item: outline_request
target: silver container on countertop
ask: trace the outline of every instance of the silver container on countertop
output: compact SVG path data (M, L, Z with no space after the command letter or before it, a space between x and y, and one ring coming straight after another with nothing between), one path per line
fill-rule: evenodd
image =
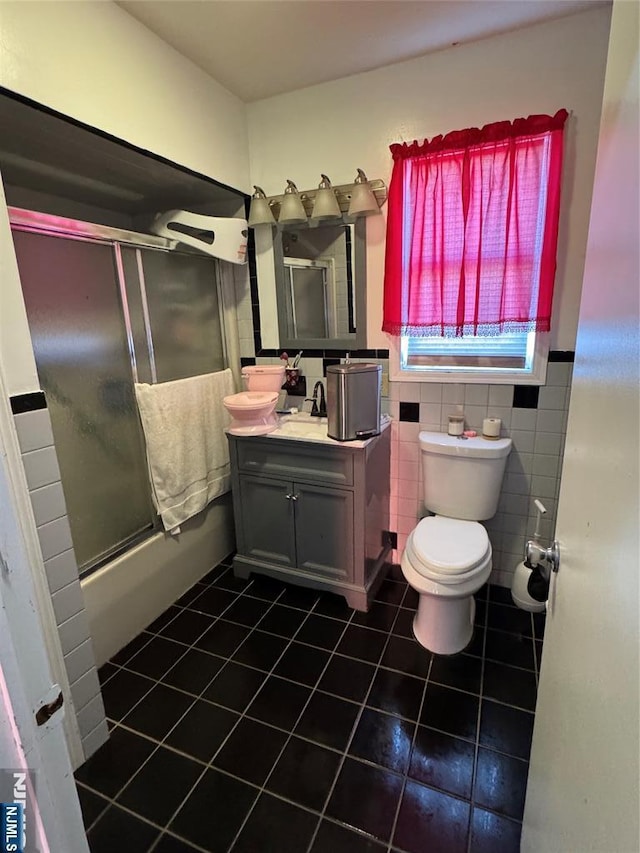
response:
M381 379L382 369L380 365L363 363L347 363L328 366L326 371L327 387L327 398L328 436L340 441L363 439L380 434L381 412Z

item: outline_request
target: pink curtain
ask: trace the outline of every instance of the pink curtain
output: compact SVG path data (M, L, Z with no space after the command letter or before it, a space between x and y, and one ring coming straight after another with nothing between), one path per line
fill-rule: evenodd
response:
M454 132L420 143L391 145L394 164L389 191L385 274L383 330L394 335L426 336L492 335L512 331L549 331L555 273L564 126L568 113L563 108L552 117L539 115Z

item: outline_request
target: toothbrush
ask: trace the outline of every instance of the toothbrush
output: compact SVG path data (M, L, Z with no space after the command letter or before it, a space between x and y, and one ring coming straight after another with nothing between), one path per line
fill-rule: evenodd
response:
M297 369L302 355L304 350L300 350L294 359L292 367L294 368L292 369Z

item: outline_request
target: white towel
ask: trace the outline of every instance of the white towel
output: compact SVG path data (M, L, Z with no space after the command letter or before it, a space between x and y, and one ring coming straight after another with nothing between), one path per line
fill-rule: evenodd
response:
M166 530L177 532L179 525L202 510L212 499L230 490L230 466L228 444L224 429L231 421L221 399L235 391L231 370L227 369L221 372L153 385L136 383L135 391L147 447L147 457L154 502Z

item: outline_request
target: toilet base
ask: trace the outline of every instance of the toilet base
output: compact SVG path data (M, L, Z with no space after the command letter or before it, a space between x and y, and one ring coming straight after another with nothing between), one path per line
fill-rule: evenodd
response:
M418 608L413 624L413 629L416 640L426 649L436 654L451 655L460 652L468 645L472 638L475 615L475 600L473 595L457 598L439 597L427 594L420 594Z

